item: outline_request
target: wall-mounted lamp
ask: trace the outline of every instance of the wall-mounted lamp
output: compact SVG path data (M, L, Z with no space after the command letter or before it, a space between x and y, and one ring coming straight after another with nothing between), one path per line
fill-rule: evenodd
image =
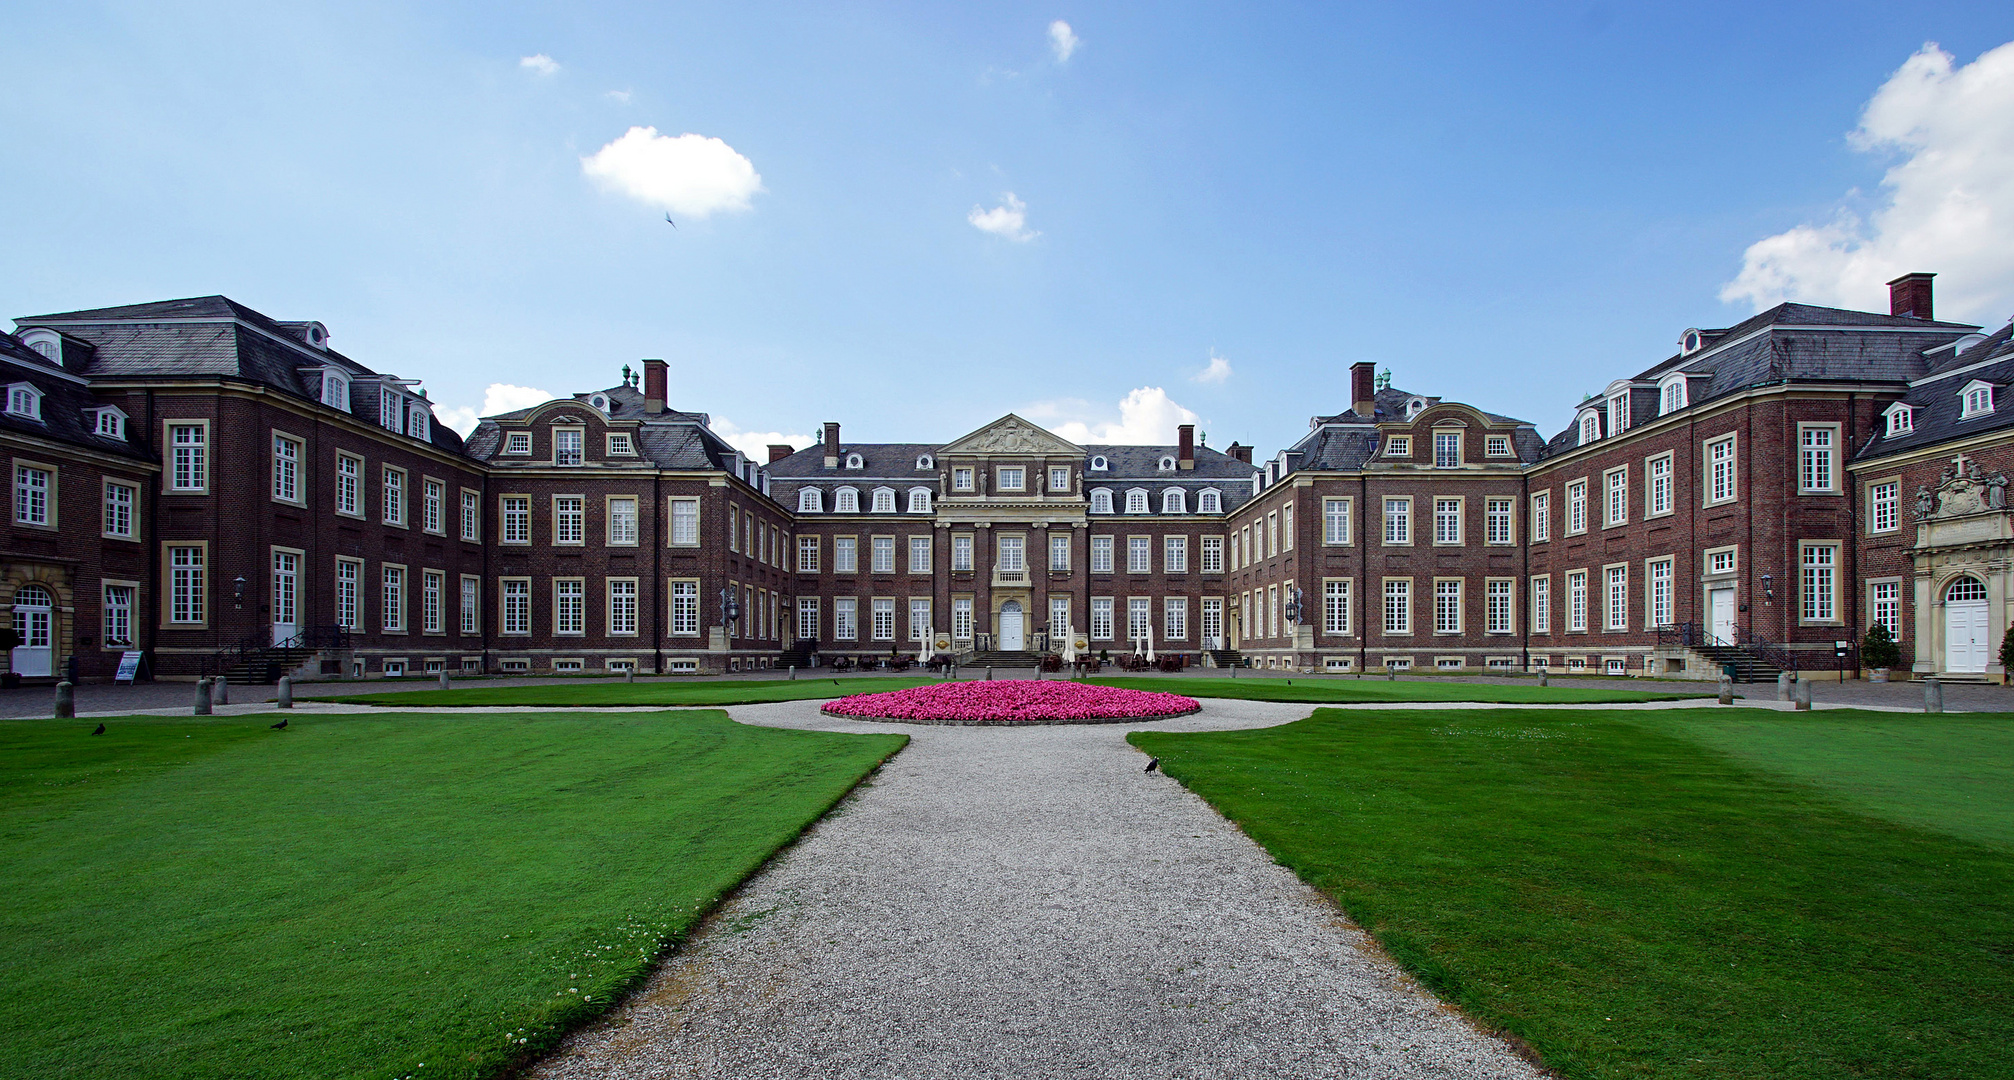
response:
M247 581L241 574L234 579L234 603L236 607L242 608Z
M1773 601L1773 577L1768 573L1762 574L1762 582L1765 595L1765 599Z

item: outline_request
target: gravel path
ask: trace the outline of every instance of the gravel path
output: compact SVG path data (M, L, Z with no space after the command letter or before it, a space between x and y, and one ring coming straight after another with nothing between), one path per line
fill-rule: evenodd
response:
M749 883L624 1006L571 1040L530 1074L537 1077L931 1078L938 1077L1539 1077L1544 1075L1412 984L1327 902L1175 781L1142 771L1146 759L1124 742L1125 725L999 729L863 723L822 716L815 701L730 708L742 723L849 731L904 731L913 741L871 783ZM1210 700L1201 714L1152 725L1163 731L1268 726L1307 716L1309 706Z

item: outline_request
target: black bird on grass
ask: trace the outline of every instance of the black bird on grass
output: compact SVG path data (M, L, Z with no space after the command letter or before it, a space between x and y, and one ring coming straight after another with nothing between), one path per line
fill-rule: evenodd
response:
M288 719L282 719L282 720L270 726L272 730L283 730L287 728L289 721Z
M106 726L101 722L91 734L94 735L100 735L104 734L106 730Z
M1146 773L1152 773L1158 771L1159 761L1158 757L1152 757L1143 771Z

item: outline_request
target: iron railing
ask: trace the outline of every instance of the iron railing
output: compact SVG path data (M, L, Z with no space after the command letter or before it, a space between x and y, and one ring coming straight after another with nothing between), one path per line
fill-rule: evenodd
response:
M340 625L303 627L293 636L277 642L272 640L270 631L248 635L237 642L218 650L204 659L202 675L208 676L228 672L241 666L252 667L276 654L300 651L348 650L351 646L352 630Z

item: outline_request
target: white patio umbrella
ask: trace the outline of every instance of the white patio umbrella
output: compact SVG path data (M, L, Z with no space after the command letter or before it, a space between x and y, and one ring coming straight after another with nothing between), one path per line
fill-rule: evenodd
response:
M934 627L926 626L919 654L919 663L928 663L933 656L934 648Z
M1143 636L1146 647L1145 656L1147 661L1152 664L1155 660L1155 652L1153 647L1151 634Z
M1066 622L1064 630L1062 653L1065 662L1071 664L1076 662L1077 654L1074 642L1074 629Z

